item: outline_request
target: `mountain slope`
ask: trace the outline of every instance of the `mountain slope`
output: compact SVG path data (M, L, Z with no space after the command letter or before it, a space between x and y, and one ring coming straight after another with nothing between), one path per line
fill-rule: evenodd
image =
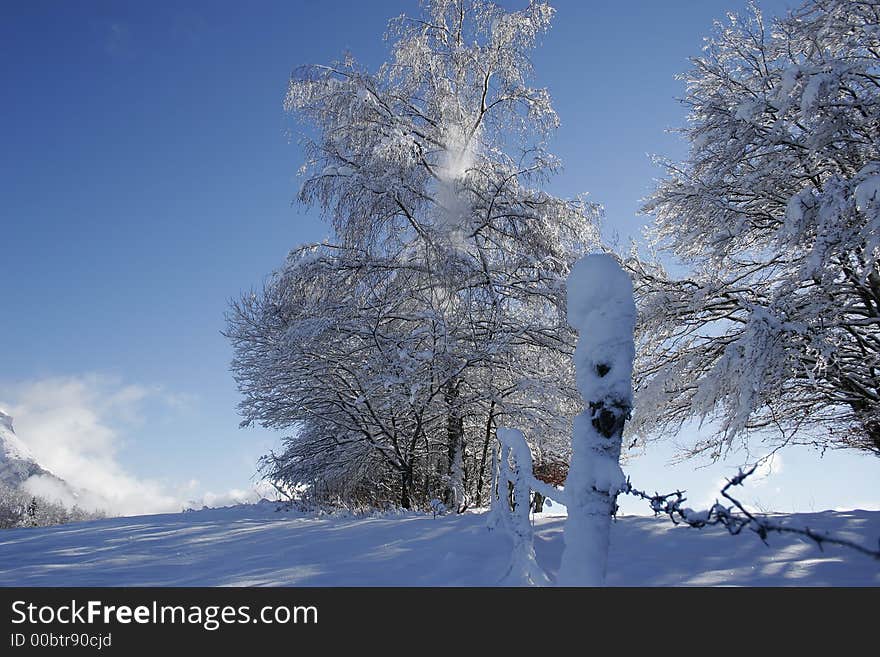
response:
M502 532L486 530L485 516L478 514L435 518L419 514L358 518L317 517L275 511L275 503L266 503L178 514L118 518L39 529L0 530L0 586L495 586L501 579L509 563L510 541ZM607 583L614 586L740 585L747 586L880 586L880 562L853 551L829 545L824 551L791 535L771 535L766 546L752 533L733 537L716 528L697 530L673 525L663 518L623 517L614 522ZM830 532L873 546L880 534L880 511L827 512L779 517L780 521ZM535 544L538 560L552 578L560 565L564 517L537 517Z
M0 484L13 488L21 488L29 478L36 476L42 476L53 480L73 493L72 489L61 479L39 465L31 452L15 433L11 416L0 410Z

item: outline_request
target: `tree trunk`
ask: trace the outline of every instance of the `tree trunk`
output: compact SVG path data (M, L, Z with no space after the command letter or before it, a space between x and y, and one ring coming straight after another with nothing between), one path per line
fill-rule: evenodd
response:
M479 507L482 503L482 492L484 484L485 469L487 461L488 452L488 448L492 438L492 427L494 420L495 401L493 400L490 405L489 411L486 424L485 435L480 464L476 489L476 506Z
M541 513L543 510L543 506L545 498L541 493L535 491L533 495L533 508L535 513Z
M401 487L400 506L404 509L411 509L410 489L412 481L412 468L408 469L401 470Z
M870 421L864 424L868 437L875 452L880 453L880 422Z
M463 458L463 420L460 415L460 411L457 406L457 401L459 393L459 382L455 381L447 384L444 396L447 407L447 470L446 475L447 483L445 488L443 501L446 507L457 512L463 502L462 495L462 474L461 462Z

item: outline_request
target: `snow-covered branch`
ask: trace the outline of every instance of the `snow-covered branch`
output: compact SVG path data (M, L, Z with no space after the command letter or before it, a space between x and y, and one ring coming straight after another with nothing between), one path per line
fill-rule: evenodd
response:
M683 132L691 151L682 163L663 163L667 173L643 208L655 218L649 234L658 262L647 262L634 255L626 264L634 278L640 314L636 371L636 417L629 431L644 437L673 432L695 417L718 429L712 439L693 446L690 452L719 457L733 444L763 429L762 438L784 442L880 452L880 306L880 46L877 28L878 2L857 0L810 0L769 27L753 5L751 15L716 24L715 33L685 76L689 122ZM687 266L687 275L670 274L659 261Z

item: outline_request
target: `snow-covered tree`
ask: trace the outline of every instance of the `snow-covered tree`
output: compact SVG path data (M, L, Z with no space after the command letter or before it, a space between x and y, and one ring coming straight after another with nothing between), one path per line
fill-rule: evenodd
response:
M308 127L300 202L319 208L335 230L334 242L296 249L259 294L247 295L233 305L227 333L235 349L233 368L243 397L243 420L294 431L283 452L267 459L267 475L289 484L334 481L369 492L365 501L426 505L437 496L452 510L483 499L488 485L487 457L497 423L523 428L535 451L565 461L571 418L579 409L571 358L575 339L564 315L565 279L572 262L597 241L597 208L583 199L560 199L541 189L560 165L544 142L559 122L545 90L533 87L529 53L549 27L553 9L535 1L522 10L510 12L484 0L430 0L418 18L402 16L390 22L391 58L375 72L364 71L351 56L331 65L302 67L291 78L285 107Z
M633 258L629 264L636 278L640 310L636 413L632 428L644 434L674 432L694 416L714 423L719 432L690 450L716 457L757 430L778 444L799 443L880 451L880 51L880 4L875 0L814 0L768 25L756 7L747 18L732 17L720 24L686 76L689 122L682 132L691 145L686 161L666 164L666 174L644 208L656 218L649 233L659 254L675 257L689 270L684 276L669 275L662 267Z
M98 519L105 517L104 512L96 510L89 512L75 505L69 509L59 502L55 502L27 493L22 489L0 484L0 529L23 527L42 527Z

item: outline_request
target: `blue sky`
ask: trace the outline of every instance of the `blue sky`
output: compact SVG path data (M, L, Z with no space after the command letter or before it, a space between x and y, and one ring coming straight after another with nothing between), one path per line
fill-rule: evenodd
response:
M100 450L88 436L103 434L117 475L152 487L131 489L171 500L247 488L256 458L277 442L278 436L261 429L238 429L237 394L227 366L232 353L221 333L228 299L258 284L296 244L323 238L329 231L316 215L294 205L301 152L284 134L294 123L281 111L286 82L295 65L328 62L348 50L373 69L385 58L384 30L388 17L417 11L416 0L356 2L32 2L0 5L0 51L3 99L0 127L0 280L2 284L0 403L18 414L18 432L48 450L67 440L89 455ZM610 3L558 0L555 25L534 58L539 82L550 89L563 124L553 145L567 167L550 188L563 196L586 192L607 208L606 237L636 238L645 220L635 213L659 173L647 155L683 156L685 146L664 130L684 123L684 110L674 99L684 91L674 77L699 50L713 19L745 5L733 0ZM771 503L794 508L880 503L870 485L851 484L835 498L815 483L820 473L845 470L853 481L871 481L877 461L868 457L792 453L777 470L786 493ZM712 487L728 466L663 468L673 451L664 446L631 466L650 485ZM793 3L777 1L760 3L770 15ZM67 411L50 414L48 398ZM57 469L74 467L59 459Z

